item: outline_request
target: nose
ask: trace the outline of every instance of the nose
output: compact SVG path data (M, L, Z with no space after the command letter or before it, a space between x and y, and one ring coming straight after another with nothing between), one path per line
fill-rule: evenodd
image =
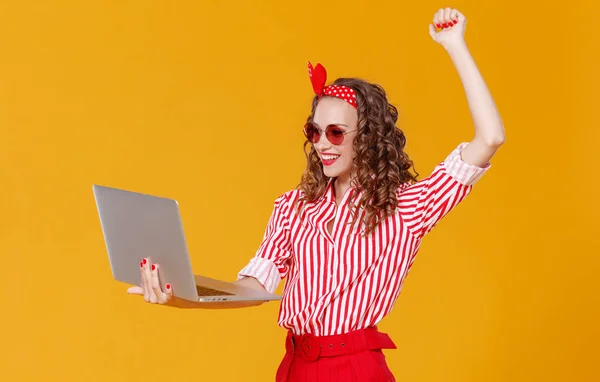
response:
M314 146L319 152L323 152L330 148L331 148L331 144L327 138L325 133L322 133L318 142L314 144Z

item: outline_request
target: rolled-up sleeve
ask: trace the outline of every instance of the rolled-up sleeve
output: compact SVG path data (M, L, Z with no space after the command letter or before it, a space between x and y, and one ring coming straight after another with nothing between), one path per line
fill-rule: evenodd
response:
M487 171L491 167L491 163L489 162L483 167L476 166L463 161L461 155L462 150L469 144L467 142L463 142L448 155L444 162L444 166L449 175L453 177L457 181L462 184L468 186L473 186Z
M421 238L433 229L442 218L463 201L470 192L473 186L491 166L489 162L482 168L462 161L461 152L469 143L463 142L450 153L442 163L438 164L428 177L414 184L400 188L398 195L398 207L402 217L408 228L415 236Z
M286 277L289 271L289 263L292 251L292 246L290 240L289 209L289 203L285 194L277 198L274 203L274 207L264 233L263 239L255 255L244 268L241 269L238 274L238 280L247 277L255 277L271 294L275 291L281 280Z

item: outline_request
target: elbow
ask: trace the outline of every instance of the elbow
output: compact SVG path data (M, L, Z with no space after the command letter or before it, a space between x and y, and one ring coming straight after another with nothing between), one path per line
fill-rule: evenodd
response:
M496 134L492 134L485 137L484 137L483 141L486 145L487 146L491 148L497 148L504 144L506 139L505 136L503 126L501 125L498 129L494 129L499 132Z
M505 143L505 138L502 134L498 136L491 136L487 137L479 136L474 138L473 141L477 141L480 145L482 147L484 147L488 149L497 149L502 145Z
M505 142L505 137L503 134L502 136L494 137L486 139L486 145L491 148L498 148L504 144Z

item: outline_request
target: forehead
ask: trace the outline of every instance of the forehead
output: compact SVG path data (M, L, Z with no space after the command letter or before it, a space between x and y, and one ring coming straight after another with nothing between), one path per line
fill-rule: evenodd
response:
M317 104L313 118L313 122L320 126L325 126L329 124L340 123L351 127L357 123L358 115L356 109L345 101L334 97L323 97Z

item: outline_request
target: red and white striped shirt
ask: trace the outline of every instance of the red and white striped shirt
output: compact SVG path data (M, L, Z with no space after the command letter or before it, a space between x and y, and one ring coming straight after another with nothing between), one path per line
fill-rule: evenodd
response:
M289 191L277 198L261 244L256 254L238 274L239 279L248 276L255 277L269 292L274 292L281 280L287 278L282 297L278 322L280 326L297 334L334 335L375 325L390 312L416 256L423 238L440 220L469 194L474 183L491 167L490 162L482 168L465 163L459 154L468 143L462 143L427 177L414 184L406 183L397 189L398 208L395 214L389 217L369 236L362 237L358 223L349 235L351 216L347 201L357 190L349 188L339 206L336 205L331 179L323 196L314 203L307 204L301 220L293 203L303 194L299 189ZM335 219L331 234L325 229L328 221Z

